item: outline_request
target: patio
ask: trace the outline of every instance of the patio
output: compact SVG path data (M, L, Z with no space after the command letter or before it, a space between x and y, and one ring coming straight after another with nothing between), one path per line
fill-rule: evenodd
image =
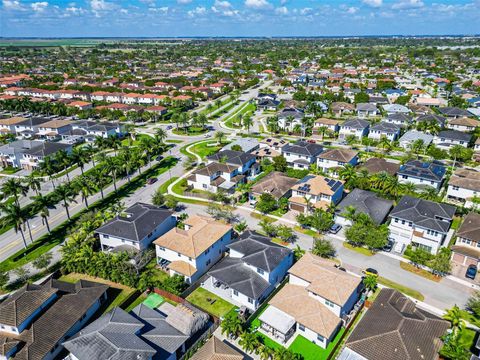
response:
M224 284L219 284L217 280L212 277L210 277L202 284L202 288L216 295L226 301L233 304L238 307L240 307L243 305L238 302L231 297L231 288Z

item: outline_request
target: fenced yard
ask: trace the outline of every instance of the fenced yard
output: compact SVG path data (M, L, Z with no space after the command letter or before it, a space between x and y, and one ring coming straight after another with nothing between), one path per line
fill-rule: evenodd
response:
M214 294L208 291L203 288L199 287L189 295L186 299L188 301L192 304L205 311L219 318L224 317L228 313L237 307Z

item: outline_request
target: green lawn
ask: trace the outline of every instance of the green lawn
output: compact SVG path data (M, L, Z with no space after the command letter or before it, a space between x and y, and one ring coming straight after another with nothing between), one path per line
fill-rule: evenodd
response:
M218 317L223 317L235 307L234 305L224 300L212 293L200 287L191 294L186 298L186 300L204 310ZM206 299L216 300L213 304L212 304Z
M180 181L175 184L172 188L172 191L177 194L182 195L183 195L187 188L188 187L186 179L181 179Z
M205 128L192 126L188 126L186 132L184 128L175 129L172 130L173 133L179 135L195 136L206 133L208 130Z
M474 346L474 342L476 335L476 331L475 331L471 329L464 328L460 333L460 338L459 342L461 346L470 352L471 351L473 346Z
M298 353L302 355L304 360L324 360L328 359L330 354L333 350L335 346L340 340L342 336L346 329L342 327L335 337L333 341L329 343L326 349L324 349L308 340L302 336L298 335L294 342L290 345L289 350L295 353Z
M350 244L346 242L343 242L343 246L348 249L356 252L366 256L371 256L375 254L368 249L363 247L357 247Z
M20 168L8 167L5 168L1 171L0 172L2 174L6 174L8 175L13 174L21 170Z
M143 302L146 298L147 297L143 294L142 294L134 300L125 310L126 312L130 312L132 310L137 306Z
M108 285L109 289L107 294L109 298L104 306L103 313L107 312L113 309L114 307L119 306L132 296L137 292L137 290L124 285L112 282L101 278L89 276L90 275L75 273L70 273L59 278L59 280L71 283L75 283L81 280L85 280L97 282Z
M209 142L201 142L192 146L189 150L192 152L196 153L198 155L203 159L216 153L224 146L217 145L213 146L211 145L218 143L215 141L211 141Z
M418 300L423 301L424 299L424 295L419 292L415 290L397 283L387 279L380 276L379 276L377 280L381 284L390 288L392 288L397 290L401 292Z
M478 327L480 327L480 319L473 314L465 310L461 310L460 312L461 316L462 319Z
M168 186L173 182L179 178L177 177L172 177L172 178L168 180L159 187L159 191L166 194L167 192Z
M247 102L247 103L242 104L239 109L238 109L225 120L225 125L230 128L237 129L238 129L238 116L242 114L242 119L251 116L255 110L256 109L255 104Z
M172 139L168 139L164 141L167 143L178 144L184 142L181 140Z

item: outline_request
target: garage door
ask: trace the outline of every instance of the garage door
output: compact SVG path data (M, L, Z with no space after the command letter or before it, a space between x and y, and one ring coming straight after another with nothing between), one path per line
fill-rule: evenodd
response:
M301 212L303 213L305 210L304 206L302 205L291 203L290 206L291 209L296 211Z

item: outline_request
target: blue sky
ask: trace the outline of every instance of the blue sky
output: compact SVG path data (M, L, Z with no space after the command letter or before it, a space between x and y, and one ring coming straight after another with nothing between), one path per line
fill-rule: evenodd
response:
M343 1L309 0L0 0L0 37L32 36L36 37L143 36L158 37L181 36L301 36L423 34L480 34L480 0L347 0Z

